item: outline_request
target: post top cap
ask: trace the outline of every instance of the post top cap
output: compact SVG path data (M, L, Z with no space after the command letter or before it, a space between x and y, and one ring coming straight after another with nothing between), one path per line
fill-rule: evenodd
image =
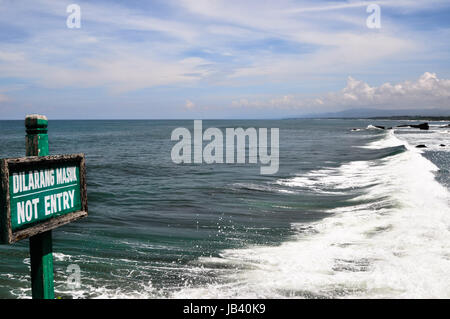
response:
M46 130L48 124L48 120L46 116L42 115L34 114L30 115L27 115L25 121L25 125L28 130L38 129L42 130L44 129Z
M30 119L31 121L31 119L42 120L48 121L47 117L44 115L35 114L31 114L26 116L26 119Z

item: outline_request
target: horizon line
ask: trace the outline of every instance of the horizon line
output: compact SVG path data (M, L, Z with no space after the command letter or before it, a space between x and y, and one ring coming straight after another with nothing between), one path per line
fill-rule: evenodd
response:
M450 115L422 115L397 115L375 116L368 116L364 117L358 116L353 117L351 116L343 116L339 117L327 116L323 117L319 116L315 117L309 116L300 116L277 118L146 118L142 119L134 118L78 118L71 119L67 118L49 118L49 121L189 121L200 120L209 121L216 120L214 121L223 120L236 120L240 121L249 120L294 120L298 119L311 120L324 119L322 120L331 119L365 119L369 120L384 119L407 118L419 118L421 117L425 119L444 118L450 119ZM0 119L0 121L24 121L25 117L21 119L15 118L4 119Z

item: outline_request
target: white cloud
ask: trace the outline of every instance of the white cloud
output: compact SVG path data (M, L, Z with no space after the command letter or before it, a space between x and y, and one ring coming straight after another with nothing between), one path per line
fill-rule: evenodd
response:
M185 107L186 109L190 110L194 109L195 105L196 104L189 100L186 100Z
M356 80L351 77L348 78L347 85L341 92L328 94L324 99L324 103L337 106L356 106L361 107L370 106L374 106L386 108L425 108L430 107L445 108L450 108L450 80L446 79L439 79L435 73L426 72L420 78L413 82L407 81L398 84L385 83L377 87L372 87L364 82Z
M271 108L288 109L305 109L340 110L348 108L369 108L392 109L410 109L443 108L450 109L450 79L439 79L435 73L426 72L415 81L405 81L397 84L385 83L379 86L372 86L362 81L357 80L352 77L348 78L346 87L338 92L332 92L312 98L306 98L299 96L289 95L262 100L250 100L245 98L233 101L231 106L238 107Z

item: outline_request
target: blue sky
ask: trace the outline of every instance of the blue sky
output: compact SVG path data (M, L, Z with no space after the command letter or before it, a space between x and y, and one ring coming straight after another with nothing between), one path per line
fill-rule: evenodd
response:
M135 118L275 118L356 108L405 109L450 108L450 2L441 0L417 1L410 0L386 1L296 1L291 0L263 1L206 0L122 1L0 0L0 119L23 119L26 114L40 113L54 119ZM81 29L67 29L67 6L74 3L81 7ZM381 29L367 28L367 6L374 3L381 7Z

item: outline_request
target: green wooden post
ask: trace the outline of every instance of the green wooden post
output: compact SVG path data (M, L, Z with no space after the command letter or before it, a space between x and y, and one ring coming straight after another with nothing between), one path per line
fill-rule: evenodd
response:
M33 299L54 299L53 266L52 243L52 232L48 231L29 238L30 240L31 277L32 285L32 295ZM41 115L30 115L25 118L26 133L27 131L26 142L26 156L45 156L49 155L49 148L47 130L48 121L46 117Z

